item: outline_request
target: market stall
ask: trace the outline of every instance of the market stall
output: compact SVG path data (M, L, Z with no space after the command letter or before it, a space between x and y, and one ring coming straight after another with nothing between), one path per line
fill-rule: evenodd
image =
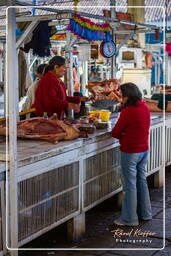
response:
M117 140L112 139L110 133L113 126L117 119L116 114L111 120L111 124L108 129L98 130L86 139L78 139L68 142L61 142L55 146L52 144L44 141L40 142L23 140L18 140L18 159L17 180L18 194L15 200L18 202L17 223L19 229L18 234L18 246L23 245L64 222L68 221L68 233L72 239L78 238L85 230L85 212L101 202L122 190L121 183L119 159L119 145ZM160 173L160 179L156 180L156 184L161 182L163 162L162 163L163 145L162 139L163 135L163 119L161 115L152 115L150 138L150 149L148 171L148 175ZM0 146L1 161L4 159L5 155L3 142ZM167 149L170 154L170 149L167 144ZM170 122L170 114L167 118Z
M89 134L87 138L79 138L69 141L60 141L57 145L44 141L29 140L21 139L17 140L18 94L9 94L9 154L6 156L5 146L5 142L0 143L0 161L4 162L7 156L9 163L7 173L7 183L8 188L7 199L10 205L10 216L8 208L8 221L7 226L9 230L10 239L7 244L10 248L17 248L23 245L64 222L68 222L68 235L73 239L77 239L85 230L85 212L101 202L122 190L121 183L119 160L119 145L118 141L111 138L111 128L115 125L118 115L111 115L111 119L108 124L108 128L96 130L93 134ZM162 114L152 115L150 140L150 149L148 171L148 175L155 174L155 182L157 186L162 182L162 174L165 163L163 161L164 146L162 140L164 135L163 130L163 118ZM8 69L7 84L10 91L18 92L18 82L16 77L17 71L16 45L15 28L15 9L10 8L8 13L7 64ZM73 92L73 85L71 77L72 69L72 52L71 47L73 43L70 31L68 35L68 43L66 53L68 64L68 90L71 96ZM90 18L99 19L110 22L122 23L122 21L117 19L97 16L86 13L80 13L80 15ZM33 20L27 32L30 32L41 18L31 17L27 17L26 20ZM110 54L116 44L111 40L102 43L110 42L110 51L106 51L103 43L105 55ZM166 125L166 131L170 135L170 116L168 113ZM170 155L170 144L167 142L167 164L171 162ZM129 23L141 27L148 27L146 24ZM73 12L65 11L70 18ZM21 37L17 45L25 38ZM81 17L74 16L75 21ZM60 10L53 10L53 12L60 12ZM2 166L2 172L6 168ZM113 80L116 77L109 77ZM48 19L52 19L49 14ZM104 28L109 30L108 26Z

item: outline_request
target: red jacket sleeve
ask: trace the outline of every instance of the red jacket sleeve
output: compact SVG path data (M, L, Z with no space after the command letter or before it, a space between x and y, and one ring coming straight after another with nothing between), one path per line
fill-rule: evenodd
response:
M71 103L75 103L76 104L80 103L80 96L67 96L66 100Z
M127 113L126 109L123 109L120 114L120 116L116 124L112 130L112 137L119 139L122 137L122 133L123 133L126 126L126 119L127 121L126 115L126 111Z
M44 102L47 107L50 108L55 111L61 112L67 109L68 107L68 101L66 100L62 100L60 97L60 91L59 94L59 98L58 95L58 91L56 90L59 90L54 84L53 80L49 80L48 82L48 86L45 87L44 96Z

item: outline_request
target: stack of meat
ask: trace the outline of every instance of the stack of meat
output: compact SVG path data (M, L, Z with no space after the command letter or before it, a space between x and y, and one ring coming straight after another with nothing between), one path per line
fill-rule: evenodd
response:
M65 140L70 140L78 138L80 134L79 130L75 127L71 125L69 125L62 121L58 120L53 117L52 116L51 120L47 120L41 117L36 117L38 118L33 118L26 120L17 122L17 137L22 138L36 139L45 140L56 144L58 141ZM6 126L7 125L4 124L0 125L0 135L6 135L6 131L8 134L8 127L6 130Z
M109 79L111 80L106 80L102 81L100 85L92 87L91 90L92 94L92 98L96 101L97 100L107 99L116 101L120 102L121 101L121 97L118 91L120 85L118 80L116 79Z

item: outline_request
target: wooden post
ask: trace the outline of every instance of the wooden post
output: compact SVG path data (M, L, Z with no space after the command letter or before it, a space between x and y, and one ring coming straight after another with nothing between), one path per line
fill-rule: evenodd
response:
M7 212L8 216L7 227L7 233L10 226L10 244L7 240L7 247L14 248L18 248L18 204L17 181L17 126L18 100L18 63L16 47L16 18L15 16L16 12L15 8L9 8L7 18L7 51L6 66L7 70L6 75L6 79L8 91L7 90L8 95L7 97L9 101L8 103L9 123L9 178L8 176L8 172L6 176L7 180L6 188L7 196ZM18 255L17 251L11 251L11 255ZM10 217L10 223L9 220L9 215ZM12 1L11 5L14 3Z

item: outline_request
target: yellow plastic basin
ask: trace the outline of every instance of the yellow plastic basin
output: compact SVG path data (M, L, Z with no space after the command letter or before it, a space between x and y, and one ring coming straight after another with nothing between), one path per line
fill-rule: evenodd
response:
M92 115L96 114L100 114L100 118L102 122L108 122L109 121L111 112L109 111L102 110L100 111L90 111L89 114Z

